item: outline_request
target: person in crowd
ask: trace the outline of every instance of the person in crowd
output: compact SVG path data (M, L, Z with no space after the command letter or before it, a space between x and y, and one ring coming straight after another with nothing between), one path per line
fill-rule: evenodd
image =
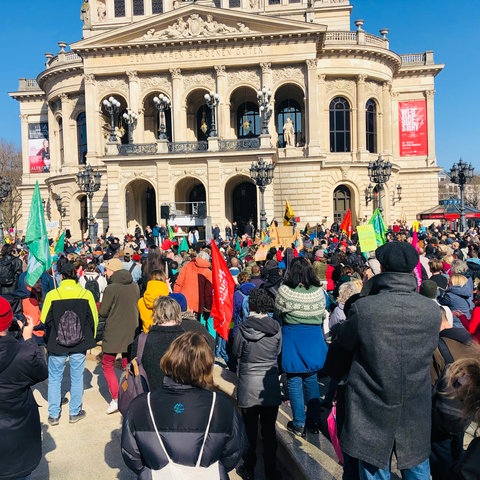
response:
M134 282L131 274L123 268L122 262L117 257L105 262L106 275L110 283L105 290L102 303L98 314L105 319L105 324L102 345L102 368L109 390L112 399L105 413L110 414L118 411L118 380L114 368L117 353L122 355L122 369L126 368L128 361L128 352L139 324L138 319L139 315L137 305L139 294L138 285Z
M142 297L138 300L138 309L142 326L143 333L148 333L154 322L153 317L153 307L155 300L159 297L169 295L169 288L166 275L162 270L154 270L151 274L150 279L147 284L146 289Z
M162 388L164 376L163 371L159 368L160 360L174 339L182 335L185 331L182 327L182 317L179 303L174 299L168 296L161 296L156 298L153 304L153 324L149 330L144 349L142 359L142 364L148 378L150 390L153 391ZM132 349L132 357L136 357L138 341L135 342Z
M432 258L429 262L429 266L431 274L430 279L432 281L434 281L439 289L440 295L443 295L448 286L448 280L447 276L442 273L443 268L443 264L441 260L436 258Z
M210 256L207 250L203 250L191 261L182 267L175 283L174 290L175 293L182 293L187 299L188 308L196 312L199 320L203 316L204 320L209 317L212 304L212 274L210 260Z
M150 393L141 395L133 400L123 422L121 445L123 458L128 467L142 478L152 478L155 471L160 475L169 462L194 467L198 462L201 468L210 468L213 478L228 479L228 471L232 470L241 458L245 445L245 435L242 419L230 399L225 394L212 392L214 359L212 351L203 335L188 331L175 340L166 352L157 368L165 372L165 384L163 389L154 390Z
M240 326L234 340L232 350L233 355L238 358L239 366L238 370L239 382L237 390L237 400L242 412L249 445L243 457L243 463L236 472L246 480L253 480L255 472L258 429L259 421L262 434L263 452L263 461L266 480L277 480L279 476L276 464L276 454L277 444L275 424L281 399L277 358L281 351L281 328L279 323L270 316L274 309L274 302L271 296L263 289L255 289L250 291L249 300L250 316Z
M432 355L437 345L441 318L438 305L418 293L417 281L412 272L418 262L418 253L412 245L406 242L389 242L376 249L376 258L381 263L382 273L374 276L365 284L361 296L350 307L347 320L338 326L337 340L341 346L354 355L346 386L345 418L340 439L342 450L349 457L358 458L360 478L377 479L386 479L390 477L390 464L393 450L396 454L398 467L404 479L430 480L429 454L430 450L430 434L431 388L429 369Z
M135 256L135 251L131 247L127 247L124 249L123 262L123 268L131 273L133 280L137 283L139 282L142 276L142 265L138 262L133 259L133 256Z
M5 243L2 247L0 253L0 294L2 295L12 293L18 288L18 281L23 269L22 261L18 256L17 250L15 245Z
M78 284L76 271L73 263L65 263L61 271L62 280L59 287L47 293L42 308L40 321L45 324L47 349L49 354L48 359L48 421L51 426L55 426L59 424L61 412L61 387L65 365L68 357L70 368L70 386L69 419L70 423L75 423L84 418L87 413L82 408L84 381L83 377L86 360L86 351L96 346L95 338L98 321L98 313L95 301L91 292L83 288ZM58 335L59 325L63 315L73 311L78 317L83 338L79 344L68 346L61 342Z
M327 349L324 338L322 326L325 314L325 297L319 281L310 263L304 257L299 257L292 260L284 279L283 285L279 287L275 302L275 316L282 324L282 336L283 340L282 355L282 369L287 375L288 392L292 409L293 419L287 423L287 429L296 435L305 436L305 429L306 425L312 432L318 432L320 420L320 396L317 373L323 366L325 360ZM308 407L305 414L305 402Z
M250 282L254 284L256 288L260 287L264 282L264 280L261 276L261 270L259 265L255 264L251 266L251 273Z
M472 301L473 293L472 287L468 278L461 274L452 274L449 279L448 286L443 296L439 297L439 304L447 306L453 311L459 311L469 319L474 306ZM464 328L458 319L454 319L454 326Z
M83 275L79 279L79 283L84 289L87 282L94 281L98 284L98 288L99 298L97 303L101 303L103 299L104 292L108 285L107 280L100 272L99 268L95 262L91 261L91 262L87 264L86 269Z
M470 334L476 343L480 345L480 290L475 294L474 303L475 307L474 308L470 320L466 316L461 314L461 312L455 312L464 327Z
M2 446L0 453L1 477L5 479L27 479L32 471L36 468L42 458L41 427L38 406L34 398L31 387L47 379L48 369L44 353L32 337L34 325L28 315L22 331L23 344L7 333L14 318L11 307L6 299L0 296L0 433L2 440Z
M346 302L351 296L360 292L357 282L349 281L342 283L339 287L337 301L337 305L331 314L329 318L329 331L334 331L336 328L336 326L346 320L346 316L344 312L344 307Z
M146 260L142 266L142 278L138 282L140 289L141 296L145 291L146 287L149 280L153 271L162 271L167 273L166 268L166 264L165 259L163 256L161 248L153 247L149 249Z

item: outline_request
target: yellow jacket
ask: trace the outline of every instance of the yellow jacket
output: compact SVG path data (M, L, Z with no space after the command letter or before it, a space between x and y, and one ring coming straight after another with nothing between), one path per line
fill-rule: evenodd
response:
M167 296L169 293L168 285L164 282L159 280L150 280L147 284L146 290L143 296L138 301L138 308L142 324L142 329L147 334L153 322L153 305L156 298L163 296Z

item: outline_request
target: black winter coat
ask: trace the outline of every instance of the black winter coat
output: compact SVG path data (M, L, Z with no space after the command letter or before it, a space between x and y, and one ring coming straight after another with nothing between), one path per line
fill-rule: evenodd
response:
M164 388L151 393L151 402L156 425L169 455L174 462L184 465L194 466L198 458L209 416L212 399L212 392L191 386L178 384L168 377L165 377ZM123 421L122 437L121 444L124 461L129 468L138 474L138 480L151 480L151 469L162 469L167 463L167 459L157 439L152 421L148 412L147 395L143 394L133 400ZM207 467L220 460L220 479L228 480L227 472L233 469L241 458L245 445L245 436L242 418L229 398L221 393L217 393L216 403L200 466Z
M4 270L9 273L6 276L6 280L4 284L0 285L0 292L2 295L8 293L13 293L18 287L18 280L22 272L22 263L21 259L12 255L8 254L0 258L0 269Z
M41 442L41 427L38 409L30 387L46 379L48 374L45 358L35 340L31 339L21 344L11 336L2 336L0 340L0 436L1 440L0 457L0 480L10 480L29 475L39 463L42 455Z

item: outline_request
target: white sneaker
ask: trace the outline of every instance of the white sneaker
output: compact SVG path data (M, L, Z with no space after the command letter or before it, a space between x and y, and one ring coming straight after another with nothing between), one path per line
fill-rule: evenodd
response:
M118 410L118 400L112 400L109 405L108 409L106 411L107 414L111 414L117 412Z

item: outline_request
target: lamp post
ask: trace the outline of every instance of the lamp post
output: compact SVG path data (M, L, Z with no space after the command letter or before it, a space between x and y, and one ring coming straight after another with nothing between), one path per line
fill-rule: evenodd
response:
M210 94L206 93L204 96L205 101L207 105L211 110L211 128L210 132L209 137L217 137L216 124L216 108L219 103L220 99L220 94L212 92Z
M110 129L109 142L117 142L117 137L115 133L115 116L118 112L120 107L120 102L111 96L107 99L103 100L103 104L107 112L110 116Z
M6 198L10 195L11 191L11 185L10 180L6 177L1 177L0 180L0 233L1 231L0 238L0 245L3 245L4 241L3 215L2 208L3 203Z
M154 103L159 112L159 132L158 139L163 140L167 139L166 130L165 111L169 109L171 104L170 99L163 94L158 95L153 98Z
M377 159L373 162L369 162L368 167L368 175L371 183L377 184L378 202L378 208L381 214L383 214L382 199L382 195L383 185L388 182L391 175L391 171L392 165L387 159L385 162L380 154ZM373 192L373 186L369 185L368 189L370 193L370 197L368 200L366 197L367 202L372 199L371 195Z
M252 179L260 190L261 198L260 223L261 231L266 231L266 213L264 203L264 193L267 186L272 183L273 178L273 174L275 166L271 163L267 164L261 156L258 161L251 164L250 171L250 175Z
M264 86L262 89L257 92L257 96L259 107L260 112L262 119L262 126L261 135L269 135L268 124L271 115L273 111L273 107L271 104L271 100L272 94L271 90Z
M458 185L460 190L460 231L463 232L466 230L466 219L465 215L464 192L464 188L465 184L473 178L474 167L470 163L468 164L461 159L460 159L458 163L454 163L450 170L449 174L451 182Z
M123 113L123 118L126 125L128 125L128 140L129 144L133 144L133 132L136 126L138 118L138 115L133 111L129 109L127 111Z
M77 183L81 191L83 191L87 196L89 200L89 215L88 219L89 227L89 236L92 242L96 242L96 237L94 224L93 207L92 201L94 193L100 189L101 183L101 174L98 170L94 172L92 166L88 165L76 174L77 178Z

